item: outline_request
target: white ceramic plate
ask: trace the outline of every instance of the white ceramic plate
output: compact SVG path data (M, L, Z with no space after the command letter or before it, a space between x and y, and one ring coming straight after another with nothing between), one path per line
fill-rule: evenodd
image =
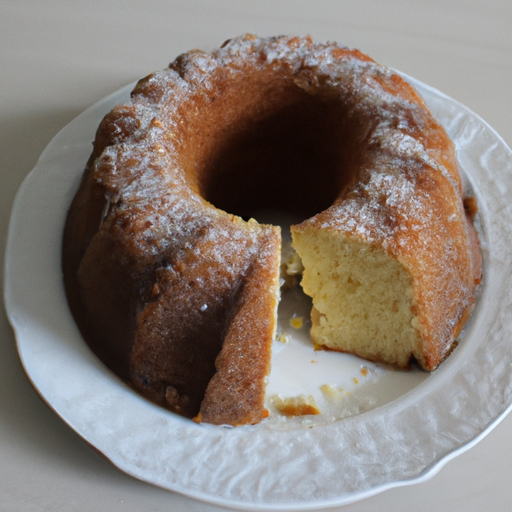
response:
M464 106L409 77L456 143L461 166L479 201L485 269L485 279L477 308L458 348L434 374L403 374L372 366L369 381L379 385L355 385L364 361L334 353L344 367L343 375L327 370L306 385L316 389L322 383L343 387L352 382L349 393L357 399L330 416L317 417L317 427L306 420L285 422L275 418L256 426L231 429L196 424L176 416L140 398L111 373L92 355L80 336L66 305L60 269L60 245L65 215L90 152L95 130L103 114L128 96L131 85L100 102L74 120L54 138L18 192L10 223L5 264L5 298L8 315L16 334L19 353L28 377L49 406L75 431L123 471L146 482L208 502L248 510L309 510L349 503L394 486L418 482L432 476L449 459L478 442L509 410L512 403L512 324L508 318L512 300L512 263L508 245L512 237L512 212L508 204L512 191L512 154L500 137L486 124ZM300 364L312 369L319 354L293 355L295 344L276 350L270 386L275 392L294 393L298 390L286 387ZM293 359L293 366L279 363L282 354ZM295 339L304 336L291 330ZM294 367L287 375L285 367Z

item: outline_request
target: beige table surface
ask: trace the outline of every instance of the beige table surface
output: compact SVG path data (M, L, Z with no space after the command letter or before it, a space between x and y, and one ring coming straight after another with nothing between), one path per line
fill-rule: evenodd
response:
M512 2L508 0L365 0L349 1L333 0L197 1L134 0L128 1L0 0L0 261L2 265L9 215L16 189L35 164L40 153L56 133L83 110L106 95L148 73L166 66L177 54L195 47L209 50L230 37L247 31L263 35L311 33L318 40L332 40L361 49L382 63L401 70L437 88L470 107L498 131L508 144L512 146ZM45 406L30 385L18 361L13 334L2 306L0 314L0 511L202 511L216 511L224 509L191 500L134 480L113 467L87 445ZM508 417L477 445L447 464L438 474L424 483L393 489L356 503L334 509L345 512L431 511L502 512L512 510L512 416Z

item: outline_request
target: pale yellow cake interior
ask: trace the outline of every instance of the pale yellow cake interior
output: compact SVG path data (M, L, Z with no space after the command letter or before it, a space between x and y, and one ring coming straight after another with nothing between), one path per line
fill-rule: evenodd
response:
M345 238L335 237L320 231L292 232L294 246L304 264L302 283L303 291L313 299L311 338L314 343L332 349L356 354L362 357L403 367L407 366L411 355L421 359L420 338L417 328L419 324L414 314L413 290L410 276L399 262L379 248L375 248Z

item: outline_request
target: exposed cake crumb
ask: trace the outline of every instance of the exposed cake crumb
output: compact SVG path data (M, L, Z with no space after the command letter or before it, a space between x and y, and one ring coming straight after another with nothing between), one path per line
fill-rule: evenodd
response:
M291 335L288 333L286 332L283 332L276 334L276 335L275 340L281 343L289 343L291 339Z
M323 385L319 387L322 393L327 400L335 400L340 398L343 392L343 388L337 388L332 385L326 384Z
M304 323L304 318L301 316L293 316L290 320L290 325L295 329L299 329L303 327Z
M300 258L296 252L292 252L294 253L290 254L285 264L286 268L286 273L290 276L294 276L301 275L304 269L302 262Z
M276 409L281 415L288 416L320 415L321 413L312 395L301 395L294 397L289 397L283 398L278 395L275 395L270 398L270 401Z

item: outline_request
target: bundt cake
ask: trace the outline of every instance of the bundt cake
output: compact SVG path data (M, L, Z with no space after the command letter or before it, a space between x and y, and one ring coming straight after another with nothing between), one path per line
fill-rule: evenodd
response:
M83 178L68 214L63 241L63 272L70 307L87 342L104 363L149 399L183 415L208 423L237 425L257 423L267 415L264 398L279 299L280 229L253 220L261 210L281 211L301 219L292 229L293 243L305 267L302 285L313 301L312 338L316 344L405 368L413 358L428 371L434 369L447 355L471 311L481 271L480 254L470 212L465 210L453 144L411 87L397 73L379 65L364 54L332 44L315 44L310 38L280 37L262 39L244 34L210 53L194 50L179 56L168 68L141 80L131 94L131 100L108 113L100 124Z

